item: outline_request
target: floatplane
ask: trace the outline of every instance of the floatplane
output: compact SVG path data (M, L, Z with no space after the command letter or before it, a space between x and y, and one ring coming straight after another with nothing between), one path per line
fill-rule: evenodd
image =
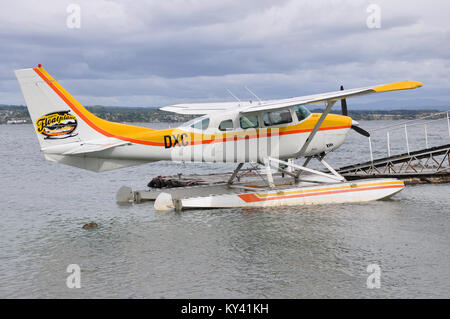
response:
M174 198L169 190L159 193L154 206L164 210L172 207L185 208L250 207L361 202L382 199L393 195L404 188L404 183L396 179L368 179L349 182L332 168L324 159L325 155L342 145L351 129L366 136L370 135L347 115L346 98L377 93L418 88L423 84L415 81L406 81L360 88L341 90L320 94L274 100L261 100L257 95L255 101L237 101L216 103L199 103L179 104L161 107L160 110L182 114L193 114L201 116L178 127L160 130L106 121L89 112L39 65L35 68L16 70L16 75L26 102L43 155L47 160L98 172L158 161L205 162L232 162L238 165L229 178L219 185L215 185L214 192L208 191L208 186L201 192L191 192L188 186ZM235 180L244 163L256 163L263 166L263 183L258 185L246 185ZM325 103L324 113L312 113L308 110L307 105ZM321 171L307 167L313 158L325 166ZM332 108L339 99L341 101L342 115L330 114ZM274 176L276 172L289 176L289 181L279 182ZM306 158L303 165L295 164L293 159Z

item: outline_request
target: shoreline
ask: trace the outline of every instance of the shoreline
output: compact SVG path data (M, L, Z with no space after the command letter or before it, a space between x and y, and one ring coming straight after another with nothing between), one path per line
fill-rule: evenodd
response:
M95 115L105 120L122 123L182 123L188 121L198 116L190 115L185 115L177 114L161 111L155 108L119 107L92 106L86 108ZM398 110L358 110L349 112L349 116L356 120L365 120L369 121L378 120L412 120L431 115L435 113L442 112L436 109ZM31 120L29 116L28 111L25 106L5 105L0 105L0 124L14 125L19 124L31 124ZM311 109L311 112L321 112L321 109ZM336 109L333 114L340 114Z

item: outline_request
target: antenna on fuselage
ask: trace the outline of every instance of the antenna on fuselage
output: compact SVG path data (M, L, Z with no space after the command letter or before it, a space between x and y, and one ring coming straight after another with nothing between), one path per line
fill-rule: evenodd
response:
M239 103L238 105L240 106L241 100L234 95L229 89L226 89L230 95L236 99Z
M262 102L262 100L252 91L246 86L244 86L247 90L248 91L255 97L259 100L259 104L263 103Z

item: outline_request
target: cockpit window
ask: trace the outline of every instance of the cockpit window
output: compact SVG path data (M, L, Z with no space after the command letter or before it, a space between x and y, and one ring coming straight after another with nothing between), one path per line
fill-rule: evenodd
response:
M272 112L268 112L264 113L263 118L265 126L284 124L293 122L292 121L292 117L289 109L278 111Z
M219 130L224 131L232 130L234 128L233 126L233 122L230 118L229 120L225 120L221 122L219 126Z
M200 120L191 125L190 126L195 129L204 130L206 130L208 128L210 120L209 118L205 118L202 120Z
M258 116L256 115L248 115L240 117L240 125L242 129L255 128L259 127Z
M266 126L270 126L271 125L270 116L269 118L269 113L267 112L263 114L263 119L265 127Z
M294 109L295 112L299 121L302 121L308 117L311 113L307 108L301 105L297 105L299 106L295 106Z

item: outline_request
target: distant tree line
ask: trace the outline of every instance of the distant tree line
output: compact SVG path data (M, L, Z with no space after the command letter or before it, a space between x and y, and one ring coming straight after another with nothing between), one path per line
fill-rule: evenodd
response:
M177 114L161 111L155 108L133 107L119 107L97 106L87 106L86 108L95 115L103 119L115 122L139 122L143 123L168 122L186 122L196 117L192 115L187 115ZM24 106L10 105L0 105L0 124L4 124L11 120L25 120L29 123L32 123L27 108Z
M430 109L425 110L417 109L412 110L404 109L395 109L393 110L349 110L348 115L352 118L356 120L406 120L415 119L430 115L436 113L443 112L435 109L428 110ZM330 113L337 114L341 114L340 110L337 108ZM315 109L310 112L322 112L323 110L319 109Z
M100 106L90 106L86 107L90 112L103 119L115 122L139 122L143 123L166 122L185 122L197 117L193 115L184 115L161 111L155 108L145 107L120 107ZM439 112L438 110L379 110L375 111L371 110L353 110L349 112L349 116L356 120L386 120L413 119ZM26 106L10 105L0 105L0 124L4 124L12 120L24 120L28 123L32 123ZM311 112L323 112L319 109L315 109ZM333 113L340 114L339 110L333 110Z

